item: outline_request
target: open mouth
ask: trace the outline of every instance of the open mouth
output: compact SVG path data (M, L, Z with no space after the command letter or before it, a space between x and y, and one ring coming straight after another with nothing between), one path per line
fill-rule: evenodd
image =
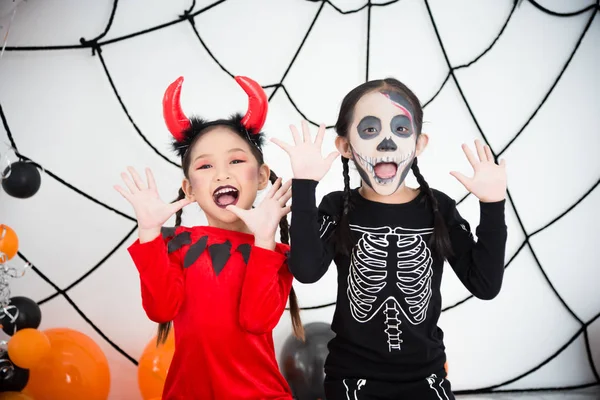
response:
M225 208L230 205L234 205L237 203L239 196L239 190L232 186L229 185L225 186L221 186L216 189L213 194L213 198L216 205L222 208Z
M368 157L355 152L366 171L372 175L378 184L388 184L392 182L396 176L399 170L405 167L407 163L411 160L414 152L413 151L400 157L393 157L389 156L385 157Z

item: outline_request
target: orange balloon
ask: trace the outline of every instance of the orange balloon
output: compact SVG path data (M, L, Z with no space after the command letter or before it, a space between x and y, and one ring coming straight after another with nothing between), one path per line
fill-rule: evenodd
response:
M42 332L36 329L31 328L27 328L18 331L9 339L7 348L8 354L12 362L19 367L25 369L29 369L33 367L49 353L51 349L49 338Z
M156 347L156 336L146 346L140 359L138 367L138 383L142 396L144 400L160 400L162 396L164 385L174 352L175 347L173 331L172 329L163 345Z
M34 400L34 399L27 395L23 393L19 392L2 392L4 393L0 393L0 400Z
M57 328L44 331L51 343L51 352L30 371L30 376L25 391L36 400L73 399L100 400L107 400L110 389L110 372L107 358L101 349L91 338L80 332L66 328Z
M13 258L17 254L18 248L18 238L16 234L13 229L6 225L0 224L0 253L4 253L0 257L0 263L4 263L9 260Z

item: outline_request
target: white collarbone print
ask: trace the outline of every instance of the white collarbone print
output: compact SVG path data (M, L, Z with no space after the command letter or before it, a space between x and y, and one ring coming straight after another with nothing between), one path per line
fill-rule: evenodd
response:
M401 350L402 334L400 312L405 316L405 320L414 325L418 325L425 320L432 293L431 282L433 273L431 253L422 236L432 234L433 228L419 229L407 229L399 227L390 227L370 228L350 224L351 229L361 236L352 251L347 292L352 315L357 322L365 323L372 319L381 310L385 317L385 331L390 352Z

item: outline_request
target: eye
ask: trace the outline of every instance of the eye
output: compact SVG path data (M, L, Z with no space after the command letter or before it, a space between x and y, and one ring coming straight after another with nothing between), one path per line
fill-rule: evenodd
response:
M210 164L204 164L200 165L197 169L197 170L204 169L208 169L212 167Z
M398 126L396 130L397 132L402 133L407 133L409 132L408 128L407 128L403 126Z
M232 159L231 164L235 164L244 163L245 161L246 160L236 159L234 160L233 161Z
M372 127L368 127L363 130L364 133L373 134L377 133L378 132L376 128Z

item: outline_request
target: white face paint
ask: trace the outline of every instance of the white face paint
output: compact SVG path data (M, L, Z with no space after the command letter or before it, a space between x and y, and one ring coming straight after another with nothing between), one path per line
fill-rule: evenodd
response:
M415 156L417 136L412 107L408 101L398 93L389 91L375 91L363 96L356 105L354 111L354 119L351 126L348 138L354 155L354 160L363 181L371 187L377 193L381 195L391 195L398 189L406 177Z

